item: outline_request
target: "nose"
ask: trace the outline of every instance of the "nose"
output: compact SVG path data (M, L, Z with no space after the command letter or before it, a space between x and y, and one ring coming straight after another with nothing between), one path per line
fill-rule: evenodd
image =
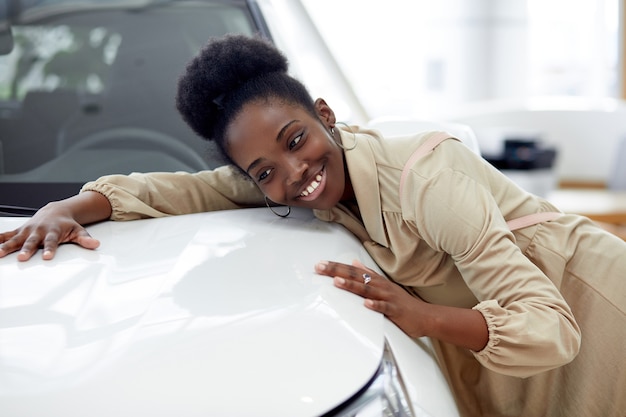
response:
M290 156L292 157L287 158L286 167L286 180L289 186L301 182L305 175L308 169L308 164L304 161L294 156Z

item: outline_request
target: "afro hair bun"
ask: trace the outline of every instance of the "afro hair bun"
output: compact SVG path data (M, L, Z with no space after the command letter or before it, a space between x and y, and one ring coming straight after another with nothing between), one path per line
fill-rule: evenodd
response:
M183 118L195 132L206 139L213 139L220 114L220 101L226 95L231 93L248 81L272 73L287 73L288 67L288 62L285 56L274 46L270 42L259 37L229 34L218 38L212 38L188 64L183 75L179 78L176 105Z
M208 68L210 72L206 75L217 83L216 90L229 91L249 80L271 72L287 72L288 66L287 59L269 42L260 38L252 38L241 35L228 35L221 39L210 43L203 48L199 58L206 57L212 61L212 65Z

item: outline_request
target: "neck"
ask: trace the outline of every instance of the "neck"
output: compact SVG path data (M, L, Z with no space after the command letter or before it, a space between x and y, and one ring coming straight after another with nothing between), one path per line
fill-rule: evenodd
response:
M350 211L355 217L361 221L361 215L353 188L351 183L347 177L346 179L345 188L340 203Z
M344 182L344 190L341 198L340 201L351 201L355 202L356 200L355 194L354 191L346 164L344 159L344 171L345 175Z

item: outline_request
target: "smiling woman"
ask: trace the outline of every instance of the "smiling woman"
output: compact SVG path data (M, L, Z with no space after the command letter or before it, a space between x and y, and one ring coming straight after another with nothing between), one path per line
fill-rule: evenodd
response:
M218 42L209 43L187 67L186 73L180 78L177 106L183 117L196 133L206 139L215 141L225 155L254 181L266 197L279 204L329 210L341 200L350 200L354 195L344 194L345 177L342 147L336 142L341 140L338 133L334 133L336 119L333 111L322 98L314 101L304 86L287 74L287 62L283 55L267 42L238 36L229 36ZM241 58L248 55L253 48L256 53L247 59L246 66L241 67ZM203 103L214 103L214 111L207 112ZM214 62L218 58L221 66L217 72ZM212 73L212 78L207 78L206 73Z
M86 184L78 196L48 205L18 229L0 234L0 257L18 251L18 260L26 261L42 246L44 259L51 259L61 242L74 242L93 249L98 244L82 226L103 219L126 220L264 205L264 197L279 203L309 208L319 220L340 224L355 235L386 276L357 262L349 264L327 260L315 264L315 272L332 277L335 286L364 298L365 307L384 314L411 338L429 337L463 416L490 415L591 415L622 416L626 411L626 376L615 364L626 358L626 289L622 283L626 272L626 243L577 215L553 213L544 221L509 229L510 219L543 216L558 209L545 200L522 190L473 151L446 132L419 132L386 140L378 131L352 127L339 127L333 110L323 99L313 100L303 85L286 73L286 63L280 51L262 39L240 35L212 38L187 67L178 84L177 107L191 128L203 138L215 141L233 165L192 173L151 173L107 176ZM422 154L422 145L434 143Z
M271 100L268 104L247 104L233 122L228 130L228 148L232 149L231 156L237 166L248 167L246 171L264 194L273 201L280 204L310 208L329 209L336 205L340 200L349 200L354 196L344 192L346 190L342 150L330 133L330 129L320 122L320 118L312 116L301 108ZM315 103L319 115L334 124L334 114L322 99Z

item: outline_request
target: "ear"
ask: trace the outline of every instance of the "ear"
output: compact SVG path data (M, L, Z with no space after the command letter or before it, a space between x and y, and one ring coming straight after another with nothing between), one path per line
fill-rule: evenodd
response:
M322 98L315 99L314 105L318 116L320 120L327 129L334 127L336 123L336 118L334 112Z

